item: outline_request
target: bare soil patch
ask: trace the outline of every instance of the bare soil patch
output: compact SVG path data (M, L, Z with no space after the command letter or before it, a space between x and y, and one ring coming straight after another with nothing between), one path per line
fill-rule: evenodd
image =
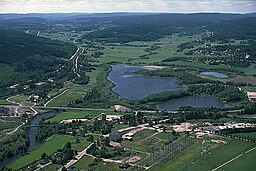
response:
M142 160L141 159L141 157L139 156L134 156L132 157L125 162L132 163Z

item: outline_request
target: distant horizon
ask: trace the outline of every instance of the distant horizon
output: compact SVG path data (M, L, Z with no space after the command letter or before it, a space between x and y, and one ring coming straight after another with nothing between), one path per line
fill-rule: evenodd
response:
M95 0L93 1L75 0L13 0L4 0L0 2L0 10L2 14L25 14L38 13L42 14L59 13L116 13L120 12L137 13L183 13L187 14L192 13L233 13L237 14L254 13L256 12L256 0Z
M119 14L117 13L124 14L255 14L256 12L239 13L233 12L187 12L189 13L181 12L123 12L119 11L121 12L55 12L45 13L41 12L37 13L34 12L30 13L1 13L0 11L0 15L21 15L36 14L40 14L44 15L51 14Z

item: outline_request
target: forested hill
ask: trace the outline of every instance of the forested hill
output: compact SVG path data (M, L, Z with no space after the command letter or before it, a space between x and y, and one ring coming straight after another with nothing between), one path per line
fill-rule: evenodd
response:
M147 41L156 40L167 35L175 33L182 33L191 34L203 32L207 30L213 32L217 32L220 34L225 34L228 32L234 33L233 36L240 32L244 35L243 30L251 31L256 26L252 24L256 18L254 15L229 14L220 14L214 13L210 14L206 13L207 14L201 13L203 14L159 14L139 15L118 17L104 18L104 23L103 28L99 30L95 29L95 31L88 34L83 37L92 40L110 42L121 42L125 43L131 41ZM75 21L81 26L76 29L80 31L83 30L88 30L88 19L80 18ZM103 22L98 19L93 22Z
M256 16L251 16L249 17L241 18L233 20L229 20L217 23L217 24L209 26L208 29L215 33L214 34L214 35L209 38L212 40L217 40L236 39L245 39L250 38L255 39L256 37Z
M0 63L13 64L19 62L26 61L33 58L34 61L41 58L50 58L48 57L57 58L68 58L75 52L76 48L73 44L60 42L61 41L52 40L36 36L31 34L27 34L23 32L20 32L12 30L5 30L1 29L0 32L0 52L1 50L0 57Z
M60 66L66 63L66 60L62 59L67 59L76 51L76 47L71 43L66 43L54 40L44 38L22 32L11 30L0 29L0 81L0 94L4 96L12 93L10 89L6 89L11 85L16 84L25 84L29 79L32 82L47 80L51 76L54 71L58 70Z

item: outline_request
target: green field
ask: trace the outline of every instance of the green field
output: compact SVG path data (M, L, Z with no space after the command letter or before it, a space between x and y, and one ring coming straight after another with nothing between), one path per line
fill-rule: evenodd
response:
M22 168L35 161L40 159L42 154L45 153L49 155L54 153L55 152L59 149L63 147L67 142L71 142L75 140L75 137L59 135L54 135L56 136L53 136L48 140L33 151L31 152L27 155L23 156L12 163L9 167L10 168L16 170Z
M89 165L89 164L93 163L94 159L93 158L88 156L85 156L81 158L78 162L73 165L73 167L74 167L80 170L88 170L90 168Z
M198 141L187 150L177 156L173 159L159 166L156 166L150 169L150 171L164 170L191 171L207 170L211 170L217 167L244 152L250 149L255 146L255 144L247 142L229 139L227 144L219 146L215 148L210 150L209 153L203 156L200 155L202 141ZM227 170L233 171L243 170L247 171L255 169L255 163L253 163L254 157L255 159L256 149L250 153L248 153L240 158L232 162L219 170ZM241 165L239 164L241 160ZM222 157L225 156L225 158Z
M251 64L249 67L245 68L239 68L246 74L244 75L252 76L256 74L256 64Z
M122 63L127 63L129 58L138 58L139 56L147 54L147 52L145 52L146 47L137 47L121 45L122 46L105 46L105 48L103 52L105 54L98 59L99 63L115 62Z
M11 101L13 101L17 103L21 103L25 101L30 97L26 95L19 95L17 96L13 96L10 98L8 99Z
M0 105L7 105L12 104L8 102L4 99L0 99Z
M138 142L150 136L155 133L155 131L149 130L144 130L134 135L133 140L134 142Z
M79 139L79 143L72 143L71 145L73 150L79 151L78 152L83 150L88 146L92 143L91 142L86 140L86 138L80 137ZM95 139L97 138L95 137L94 137Z
M212 150L210 150L210 152L204 156L200 157L194 161L193 160L193 164L191 164L187 165L185 169L182 170L186 170L192 171L205 170L211 170L232 159L242 153L250 149L255 146L255 144L243 141L235 140L231 139L227 141L227 143L228 144L222 145ZM225 158L222 157L225 156Z
M123 171L123 169L120 169L118 164L108 163L99 163L98 165L93 167L95 171ZM89 164L93 163L94 159L92 159L92 158L88 156L85 156L81 159L75 164L74 165L75 168L79 169L79 171L88 171L89 167L90 169Z
M255 170L256 166L255 158L256 154L256 150L254 148L254 150L246 154L245 154L241 157L226 165L220 169L219 170L219 171L223 170L228 171L242 171L240 170L246 171L250 171Z
M90 82L86 85L80 85L72 83L67 83L64 87L64 89L67 89L68 91L62 95L56 98L48 104L49 107L58 106L67 106L72 101L83 98L87 92L95 86L96 82L96 76L97 76L99 72L98 70L95 70L87 74L90 76ZM51 96L54 93L56 92L51 92Z
M140 143L138 143L142 140L146 138L155 133L155 131L149 130L145 130L140 132L136 134L135 134L132 141L127 140L122 142L123 146L127 148L136 150L140 151L147 152L148 145L145 145Z
M57 123L63 120L70 119L83 119L86 117L84 116L91 115L89 116L95 117L103 113L112 114L114 114L114 112L111 112L107 110L90 110L86 111L87 110L83 111L73 111L65 112L61 113L54 117L50 119L46 120L46 122L48 121Z
M167 132L165 133L161 133L156 135L156 137L162 140L168 140L166 141L170 140L173 140L173 137L172 132Z
M241 135L243 137L249 137L247 136L251 137L256 138L256 132L249 132L245 133L235 133L235 135Z
M176 156L175 158L160 166L157 166L150 169L150 171L155 171L164 170L162 171L167 170L165 171L173 170L177 171L178 170L182 170L186 164L188 164L189 161L193 160L195 155L199 154L201 150L201 141L195 141L197 142L190 147L190 148Z

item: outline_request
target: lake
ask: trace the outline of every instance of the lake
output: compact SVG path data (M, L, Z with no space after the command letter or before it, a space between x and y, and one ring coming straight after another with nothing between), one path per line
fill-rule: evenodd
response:
M205 76L212 76L216 78L223 78L221 79L225 78L228 78L229 76L225 74L217 72L201 72L200 75Z
M119 98L131 100L134 100L148 96L153 94L162 92L167 91L176 91L180 89L181 89L181 87L175 84L176 80L177 79L171 78L150 77L138 75L135 75L131 72L133 72L144 69L144 67L142 66L132 66L117 64L119 65L114 65L112 66L112 70L108 76L108 80L115 84L115 86L112 90L118 94Z
M214 97L200 97L186 96L188 97L184 97L176 99L175 99L165 102L157 104L156 107L160 110L179 110L179 108L183 106L200 107L209 107L222 108L226 107L226 104L218 99Z

